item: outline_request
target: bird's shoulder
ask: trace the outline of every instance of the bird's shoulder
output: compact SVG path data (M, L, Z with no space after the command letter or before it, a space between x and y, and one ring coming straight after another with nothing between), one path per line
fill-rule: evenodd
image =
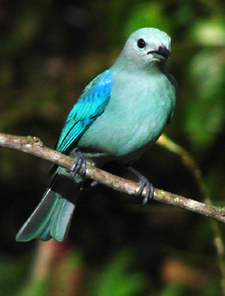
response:
M86 86L81 95L72 109L67 118L66 122L73 120L80 120L85 117L94 116L101 110L98 109L104 109L108 103L110 97L112 85L112 74L110 70L106 70L100 74L95 78Z
M84 89L81 95L78 100L78 104L80 102L90 101L94 101L101 97L101 95L108 94L110 93L112 85L112 75L111 70L106 70L100 74L89 83Z

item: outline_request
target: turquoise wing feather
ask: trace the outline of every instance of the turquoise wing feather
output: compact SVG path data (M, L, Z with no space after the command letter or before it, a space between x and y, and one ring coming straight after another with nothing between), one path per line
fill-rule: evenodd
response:
M56 150L68 154L76 145L76 143L82 135L95 120L99 116L103 113L105 109L108 104L110 98L112 83L111 71L107 70L98 76L87 85L79 99L70 112L60 135L56 146Z

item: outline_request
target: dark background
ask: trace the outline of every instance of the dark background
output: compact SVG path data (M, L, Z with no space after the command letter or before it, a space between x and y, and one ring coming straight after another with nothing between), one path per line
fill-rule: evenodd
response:
M30 135L39 137L46 145L53 148L66 116L87 83L98 74L112 65L130 34L141 27L156 27L167 32L172 38L172 54L167 68L178 80L179 90L175 116L165 132L168 137L188 151L199 166L212 201L216 205L224 205L225 189L224 185L225 179L225 101L224 97L225 83L225 4L221 1L166 1L127 1L123 0L99 1L86 0L78 1L30 1L26 0L16 1L0 1L0 132L26 136ZM221 284L225 274L223 243L224 225L219 225L202 216L154 202L142 208L130 197L99 185L87 191L80 197L72 223L68 239L63 243L33 241L29 243L14 242L16 233L37 205L48 183L48 175L51 165L43 160L18 152L1 148L0 159L0 194L1 199L0 216L0 295L79 295L102 296L159 295L163 296L186 295L221 295L225 290ZM159 145L154 145L134 166L149 178L156 187L201 201L206 200L193 174L182 162L180 156ZM105 169L131 179L130 174L116 165L108 165Z

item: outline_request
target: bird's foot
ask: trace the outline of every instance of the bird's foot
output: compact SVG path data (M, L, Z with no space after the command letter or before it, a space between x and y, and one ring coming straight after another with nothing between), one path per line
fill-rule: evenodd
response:
M146 192L145 196L143 200L143 204L141 205L146 205L150 199L152 199L154 196L154 188L152 184L153 183L150 183L148 179L137 171L132 167L127 167L127 169L133 173L133 174L139 178L140 187L137 193L137 195L142 195L142 193L145 187L146 187Z
M73 178L80 170L80 175L83 176L85 176L86 172L86 160L84 158L83 154L79 151L78 150L76 157L74 159L74 163L71 168L70 171L72 171L71 177Z

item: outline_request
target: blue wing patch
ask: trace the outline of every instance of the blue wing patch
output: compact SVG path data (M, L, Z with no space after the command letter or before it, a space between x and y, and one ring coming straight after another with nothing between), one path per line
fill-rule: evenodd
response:
M56 150L60 152L67 153L72 149L73 149L76 143L82 135L95 120L99 116L103 113L109 101L111 93L112 83L111 71L107 70L99 75L87 85L77 102L73 107L68 116L65 123L56 146Z

